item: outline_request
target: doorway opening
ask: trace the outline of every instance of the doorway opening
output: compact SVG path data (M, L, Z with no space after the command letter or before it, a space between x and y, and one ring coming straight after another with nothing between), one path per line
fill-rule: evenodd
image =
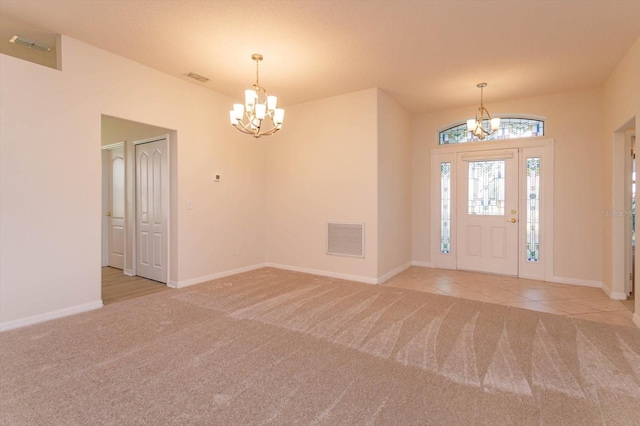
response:
M625 150L626 154L625 169L625 226L625 237L627 249L625 251L626 269L625 293L630 304L633 304L635 281L636 221L636 152L635 141L636 139L635 130L630 130L625 133Z
M172 199L170 171L175 171L175 157L171 158L170 153L175 143L175 132L164 128L103 115L101 132L102 164L102 212L102 293L103 305L165 290L169 282L171 252L169 242L170 210Z

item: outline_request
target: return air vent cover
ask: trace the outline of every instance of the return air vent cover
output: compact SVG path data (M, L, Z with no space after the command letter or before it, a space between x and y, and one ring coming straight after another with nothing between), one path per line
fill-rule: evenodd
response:
M209 79L205 77L193 72L189 72L189 73L183 75L204 83L208 81L209 81Z
M364 258L364 223L343 223L329 222L327 225L327 254L332 255L355 257Z

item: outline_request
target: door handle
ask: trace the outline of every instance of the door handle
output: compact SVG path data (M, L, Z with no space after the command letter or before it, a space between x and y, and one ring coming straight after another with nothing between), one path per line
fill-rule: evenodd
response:
M108 217L112 216L112 213L111 212L107 212L106 215L106 216L110 216Z
M507 222L514 223L518 222L517 221L517 219L515 218L510 218L512 219L508 219Z

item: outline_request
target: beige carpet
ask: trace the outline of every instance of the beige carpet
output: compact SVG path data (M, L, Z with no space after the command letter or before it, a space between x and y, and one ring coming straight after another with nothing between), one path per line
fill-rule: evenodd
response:
M0 334L0 425L195 424L199 425L310 424L370 424L463 425L477 424L640 425L640 330L580 320L509 307L394 288L381 287L271 269L262 269L184 289L169 291L104 307L99 310Z

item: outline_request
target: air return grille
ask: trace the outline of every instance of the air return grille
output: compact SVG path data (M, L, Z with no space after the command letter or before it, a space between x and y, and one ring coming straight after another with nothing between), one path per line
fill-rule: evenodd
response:
M205 83L205 82L209 81L209 79L205 77L193 72L190 72L186 74L183 74L187 77L189 77L201 82Z
M329 222L327 225L327 254L332 255L355 257L364 257L364 223L341 223Z

